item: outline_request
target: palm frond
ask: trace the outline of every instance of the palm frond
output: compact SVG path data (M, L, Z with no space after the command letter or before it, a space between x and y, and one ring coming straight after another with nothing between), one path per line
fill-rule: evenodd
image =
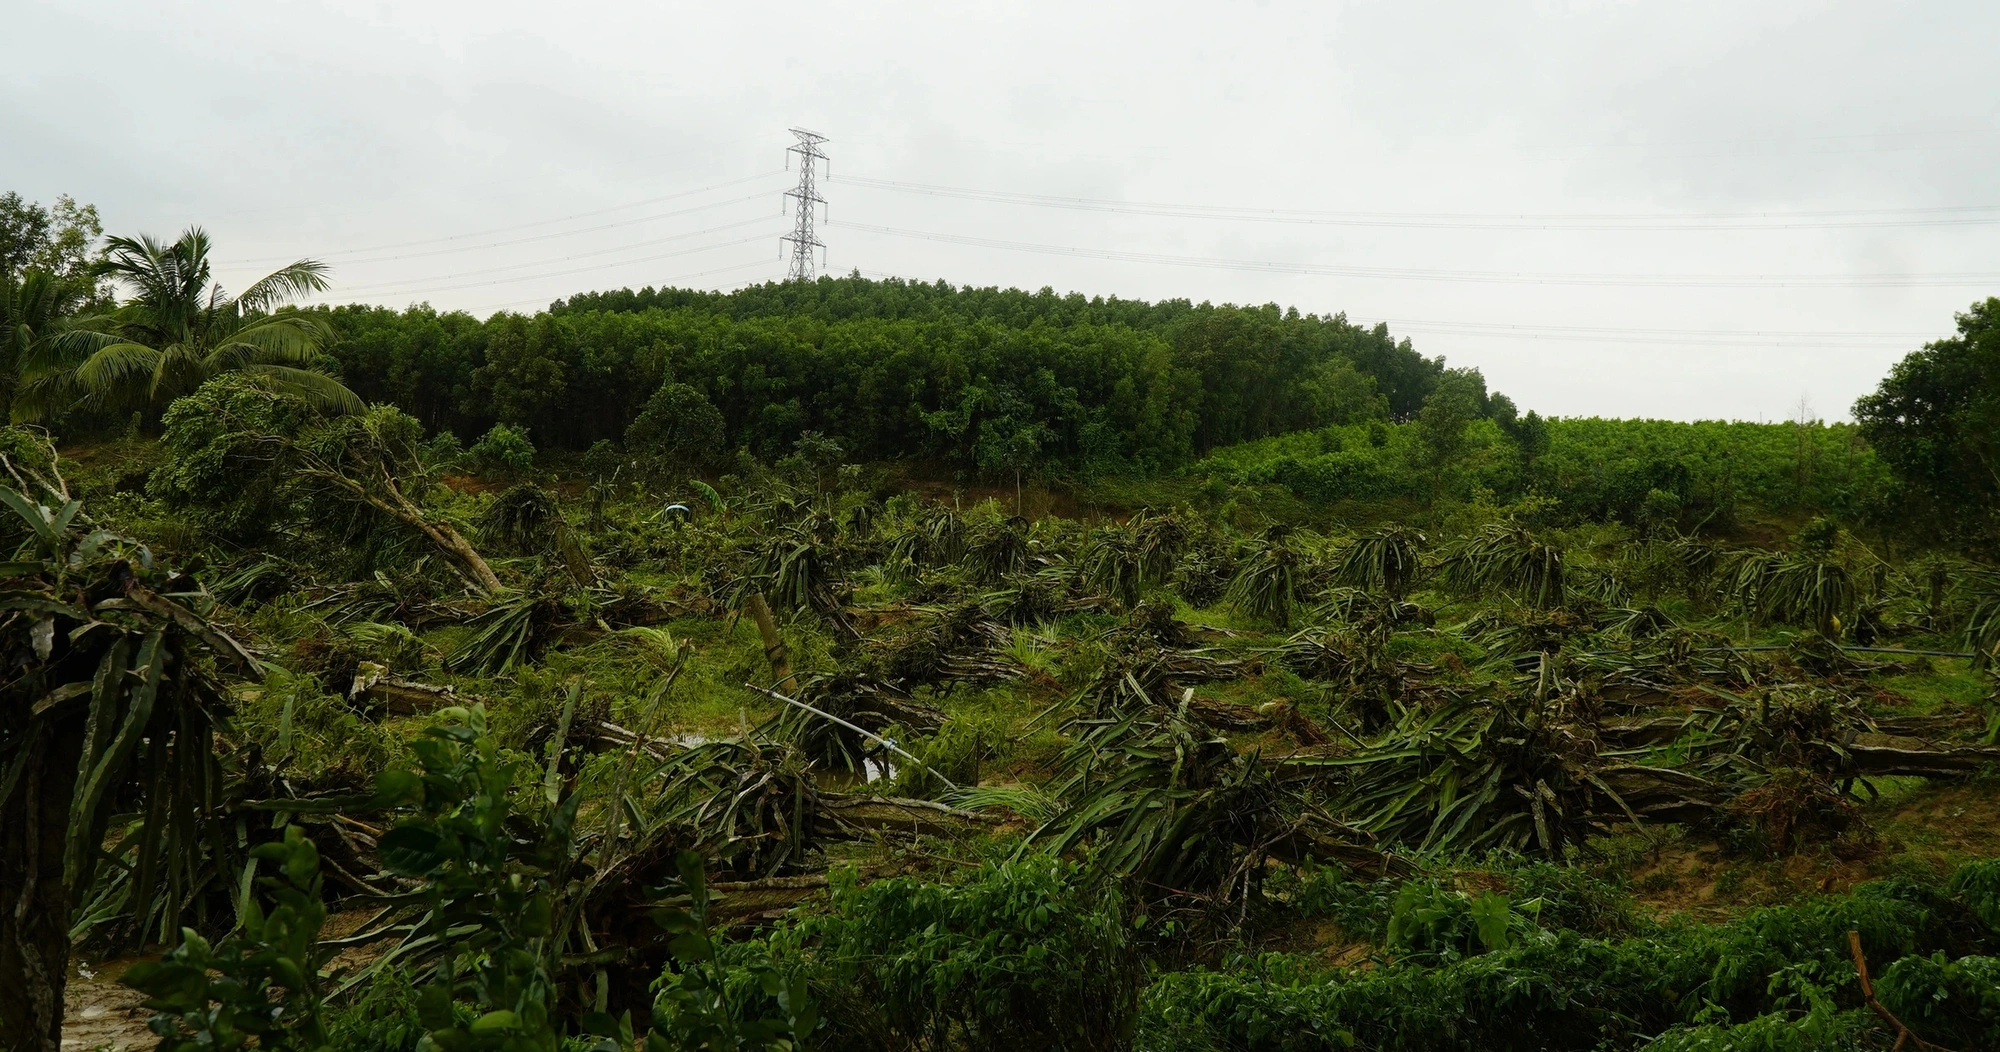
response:
M235 302L244 310L260 313L269 312L286 303L329 288L330 269L326 264L310 259L301 259L257 280L236 297Z
M18 363L24 379L33 379L73 369L99 350L128 341L110 329L112 322L108 315L69 320L60 330L38 334Z
M281 365L253 364L242 368L246 374L268 378L279 392L303 398L317 410L325 414L358 416L368 411L361 399L337 380L323 373Z
M323 360L323 350L334 342L336 335L328 322L319 317L287 309L276 314L253 318L234 331L211 352L211 356L226 350L231 354L244 355L242 363L313 365Z
M154 383L164 356L159 350L136 343L124 342L109 345L96 351L74 369L74 384L93 405L116 407L142 402Z

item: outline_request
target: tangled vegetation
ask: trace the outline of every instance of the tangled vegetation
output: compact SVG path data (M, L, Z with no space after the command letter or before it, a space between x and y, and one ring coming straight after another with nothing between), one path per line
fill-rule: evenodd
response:
M2000 1029L2000 813L1991 805L2000 588L1978 542L1919 548L1874 515L1881 467L1827 428L1748 432L1525 418L1475 380L1339 320L848 281L736 293L584 296L531 320L339 311L320 317L362 409L226 369L114 434L85 402L0 435L0 907L0 1022L9 1048L56 1048L71 961L122 960L166 1049L549 1050L1837 1049L1994 1047ZM909 371L978 333L994 365L1031 343L1027 314L1065 322L1027 373L958 377L911 410L815 380L855 411L707 381L857 341L844 369L920 332ZM531 406L528 360L624 328L649 351ZM1270 359L1198 412L1174 391ZM595 383L616 383L624 400L556 425ZM1622 427L1644 456L1580 458ZM255 332L271 302L236 300L231 332ZM892 388L890 355L856 381L884 400ZM450 375L486 402L443 402ZM441 375L405 366L465 354Z

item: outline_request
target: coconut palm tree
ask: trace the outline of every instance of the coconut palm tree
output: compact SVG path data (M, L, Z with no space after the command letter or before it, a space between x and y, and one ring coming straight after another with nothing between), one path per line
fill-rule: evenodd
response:
M37 341L51 333L58 321L75 310L81 299L81 291L72 283L64 281L46 271L31 268L17 274L0 272L0 408L10 406L20 367Z
M14 419L43 419L70 407L103 410L158 410L217 376L235 371L256 376L272 388L303 397L327 413L360 412L363 405L353 393L321 370L333 334L323 319L285 307L292 299L328 288L326 265L304 258L253 282L233 297L211 280L211 241L200 228L190 228L171 244L149 238L110 238L98 272L123 286L132 298L108 313L76 319L56 332L37 335L24 358L13 410Z

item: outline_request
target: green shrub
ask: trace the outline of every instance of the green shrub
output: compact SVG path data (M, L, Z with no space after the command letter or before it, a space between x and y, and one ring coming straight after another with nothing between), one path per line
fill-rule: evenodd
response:
M1835 1016L1836 1000L1853 985L1847 931L1858 931L1872 963L1894 970L1897 961L1967 941L1962 907L1929 889L1896 881L1863 886L1851 894L1761 910L1723 925L1675 925L1641 936L1608 941L1510 923L1506 945L1463 957L1500 940L1481 940L1469 897L1458 903L1435 886L1412 881L1396 893L1406 916L1428 908L1436 913L1429 927L1398 917L1389 938L1418 953L1362 971L1329 970L1303 959L1274 955L1234 963L1223 971L1164 974L1144 994L1138 1030L1141 1049L1256 1048L1315 1050L1356 1046L1389 1050L1525 1050L1631 1047L1677 1026L1695 1026L1672 1036L1677 1048L1849 1048L1852 1025ZM1382 904L1383 883L1355 886L1331 908L1358 913L1369 899ZM1976 967L1947 995L1968 1003ZM1941 984L1910 979L1910 987L1934 990ZM1462 956L1437 952L1454 944Z
M420 1017L416 988L412 977L401 968L387 968L374 973L354 998L331 1016L329 1028L333 1046L343 1052L416 1052L426 1032ZM459 1006L459 1023L470 1024L476 1017L468 1006Z
M830 911L774 937L774 944L809 962L816 1000L821 1004L828 1024L811 1042L816 1049L875 1049L883 1047L978 1050L1057 1049L1081 1051L1124 1048L1136 1001L1139 974L1116 891L1092 881L1079 865L1032 853L1017 860L986 864L962 884L933 883L902 876L861 886L850 873L836 876Z
M278 875L259 878L269 910L247 893L240 928L213 946L192 929L182 929L180 944L158 961L135 964L123 973L121 982L146 994L155 1013L149 1028L161 1037L164 1050L200 1049L218 1052L250 1048L278 1052L318 1052L328 1046L322 1011L322 968L333 954L318 943L326 912L322 900L317 849L298 826L289 826L283 840L262 844L251 851L256 860L275 863Z
M1878 997L1902 1022L1926 1040L1953 1048L2000 1048L2000 957L1970 956L1950 960L1941 952L1927 956L1909 955L1889 966L1877 983Z
M481 470L498 474L522 475L532 468L536 451L529 439L525 428L517 428L504 424L496 424L467 451Z
M634 456L654 459L667 466L694 467L709 463L724 449L726 442L726 422L723 416L700 390L686 384L668 381L651 395L626 430L624 440Z
M2000 931L2000 859L1970 863L1960 867L1952 876L1948 889L1950 894L1974 913L1990 928Z
M1708 1024L1671 1030L1642 1047L1648 1052L1851 1052L1877 1047L1866 1040L1874 1018L1862 1010L1845 1012L1817 1011L1800 1016L1783 1012L1766 1014L1736 1025Z
M675 856L679 894L652 916L673 935L670 951L673 961L653 984L652 1026L644 1045L646 1052L704 1052L727 1049L737 1052L790 1052L798 1038L815 1030L818 1018L796 976L786 974L772 964L763 945L756 943L723 944L717 941L710 914L711 897L705 883L702 855L686 850ZM617 1046L630 1047L630 1021L615 1021L601 1012L586 1016L585 1027L602 1038L622 1038Z

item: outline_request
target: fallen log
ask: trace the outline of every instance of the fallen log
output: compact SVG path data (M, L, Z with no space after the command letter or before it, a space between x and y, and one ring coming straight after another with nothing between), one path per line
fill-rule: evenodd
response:
M955 808L931 801L869 795L835 796L827 795L820 800L830 826L843 827L839 832L859 829L922 835L948 835L969 833L979 826L997 824L1001 819L995 815Z
M1594 771L1595 777L1642 820L1669 822L1688 822L1711 816L1725 803L1729 795L1723 786L1698 776L1672 769L1621 763Z
M774 913L781 913L828 886L827 874L819 873L788 877L774 877L748 881L712 882L706 886L716 898L711 908L717 918L726 922L735 922L763 919Z
M1973 774L1992 764L2000 764L2000 748L1984 747L1969 747L1950 749L1933 749L1911 746L1916 740L1882 735L1860 735L1847 749L1856 773L1887 776L1953 777ZM1870 739L1890 739L1887 743Z
M450 686L434 686L397 677L385 666L375 662L364 661L359 663L349 691L349 700L378 707L394 715L414 715L453 705L461 705L478 699L462 697Z

